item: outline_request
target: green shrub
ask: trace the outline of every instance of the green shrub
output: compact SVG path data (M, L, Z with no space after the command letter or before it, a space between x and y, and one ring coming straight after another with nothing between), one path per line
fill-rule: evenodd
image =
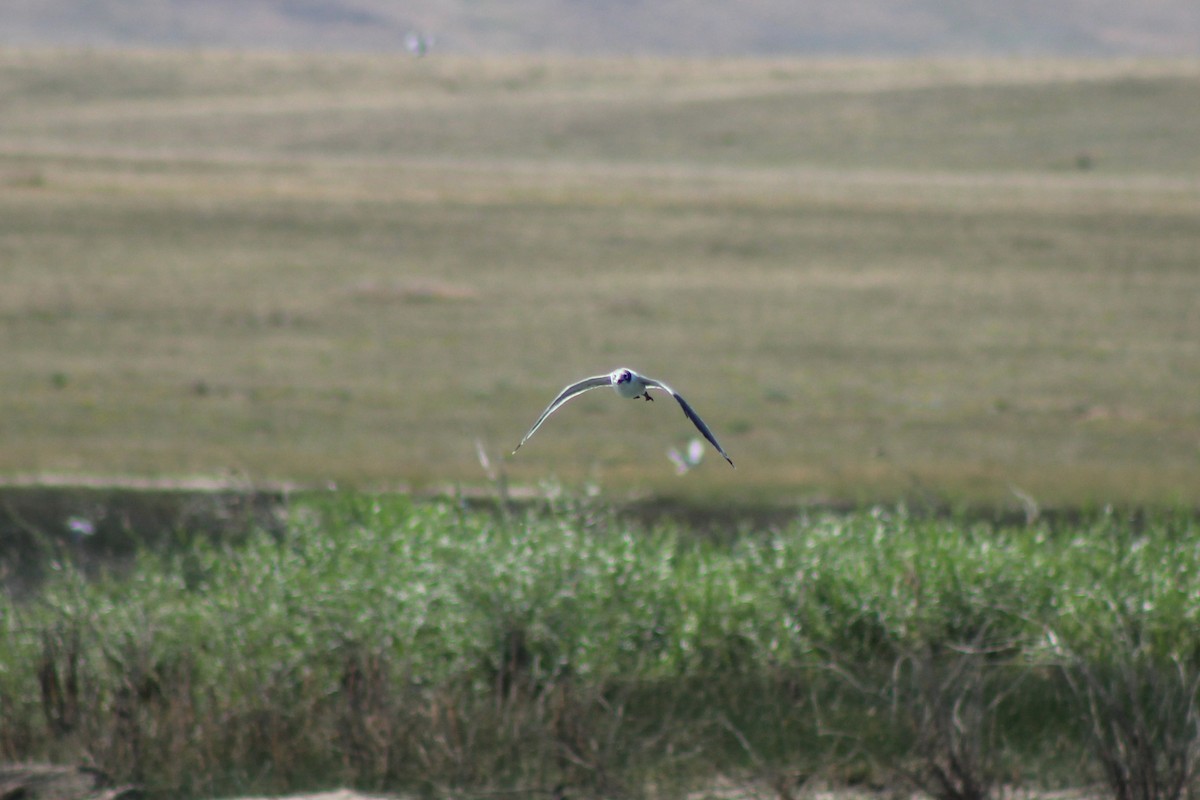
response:
M32 595L0 602L0 759L88 761L164 796L296 790L333 784L375 789L546 789L563 783L592 791L681 790L729 773L775 781L817 774L833 780L911 780L927 789L948 784L945 796L984 797L1003 782L1076 774L1072 754L1091 750L1102 769L1107 755L1067 710L1098 701L1110 673L1123 680L1129 663L1196 668L1200 577L1196 519L1124 520L1105 514L1080 525L1005 527L879 511L813 517L716 541L670 525L642 529L585 503L518 515L469 512L449 503L420 504L394 496L330 495L297 502L280 532L251 534L232 546L195 536L173 550L143 549L133 565L86 578L66 561ZM1194 754L1192 716L1172 733ZM966 766L954 783L941 780L955 760Z

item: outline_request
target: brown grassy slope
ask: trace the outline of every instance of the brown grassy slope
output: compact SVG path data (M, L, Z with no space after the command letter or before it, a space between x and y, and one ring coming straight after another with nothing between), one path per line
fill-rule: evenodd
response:
M1195 500L1200 474L1197 271L1200 169L1194 145L1198 67L1192 62L707 62L507 59L411 61L376 58L225 55L7 53L0 62L0 218L0 317L7 356L0 363L0 471L159 474L230 471L251 477L389 484L479 478L475 440L497 456L513 446L540 409L566 381L625 364L671 381L708 420L740 467L734 473L712 460L680 483L662 453L692 433L671 403L634 406L597 392L562 410L510 464L518 480L595 478L611 488L873 499L914 492L990 500L1009 497L1011 485L1050 501Z
M555 3L548 0L523 0L495 6L458 0L416 0L401 5L385 0L324 0L302 3L281 3L268 0L211 0L202 4L182 0L40 0L36 3L8 3L0 30L0 43L110 46L282 48L400 52L409 33L420 30L433 36L434 52L472 53L531 52L608 54L631 53L679 56L805 54L880 55L982 54L1110 56L1115 55L1195 56L1200 38L1200 10L1188 0L1162 0L1148 5L1103 0L1061 0L1055 3L989 3L984 0L869 0L793 3L782 0L748 0L733 4L674 0L640 4L624 2Z

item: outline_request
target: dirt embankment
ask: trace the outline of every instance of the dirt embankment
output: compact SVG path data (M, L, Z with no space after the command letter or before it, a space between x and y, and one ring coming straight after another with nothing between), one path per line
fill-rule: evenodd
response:
M117 785L101 770L88 767L39 764L0 765L0 800L138 800L145 795L138 787L130 785ZM362 795L348 790L339 790L314 794L289 796L286 800L390 800L395 798ZM285 800L264 798L242 798L239 800Z

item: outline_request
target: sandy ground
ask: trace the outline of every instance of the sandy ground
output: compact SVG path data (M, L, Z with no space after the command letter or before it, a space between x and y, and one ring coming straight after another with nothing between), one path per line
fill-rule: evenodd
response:
M347 790L339 790L315 794L293 795L282 797L258 797L236 798L236 800L397 800L400 795L367 795ZM235 800L230 798L226 800Z

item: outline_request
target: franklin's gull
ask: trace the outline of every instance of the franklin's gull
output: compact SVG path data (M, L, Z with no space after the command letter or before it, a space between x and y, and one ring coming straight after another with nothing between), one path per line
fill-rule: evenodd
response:
M706 424L684 399L684 398L663 382L639 374L627 368L619 368L608 374L589 377L566 387L544 411L514 450L514 454L538 429L551 414L573 397L589 390L610 385L620 397L630 399L643 398L648 401L653 399L649 393L649 389L660 389L672 395L686 415L700 432L733 467L733 462L721 446Z

